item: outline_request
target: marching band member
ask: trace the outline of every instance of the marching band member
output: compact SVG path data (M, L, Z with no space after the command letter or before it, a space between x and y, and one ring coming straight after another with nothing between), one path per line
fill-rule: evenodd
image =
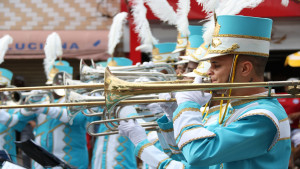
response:
M88 168L88 153L86 143L86 123L93 119L85 116L81 113L78 113L73 120L73 125L69 124L68 112L66 107L50 107L48 108L43 107L36 109L21 109L21 114L20 121L27 121L36 118L37 124L35 131L35 140L37 144L67 163L78 168L83 169ZM46 56L44 62L44 66L47 78L46 84L50 85L53 84L53 77L62 75L58 72L63 72L72 78L73 69L68 62L63 60L55 61L57 56L62 56L62 49L60 37L55 33L53 33L48 36L45 47L45 52ZM56 99L54 102L60 103L65 101L64 90L57 89L52 93ZM48 100L44 97L32 97L31 103L32 102L42 103ZM44 167L35 162L31 167L35 169ZM32 91L34 95L35 91Z
M101 136L97 137L94 145L93 152L92 163L91 165L92 169L109 168L137 168L137 164L136 159L134 153L134 146L130 140L129 140L125 137L118 135L120 134L114 134L116 135L111 135ZM127 66L132 65L132 61L129 59L122 57L114 57L113 59L116 65L114 66ZM107 130L107 127L104 125L100 125L98 131L99 133ZM120 109L122 113L127 111L127 109ZM110 63L112 59L110 57L106 63ZM104 64L103 62L102 65Z
M11 157L12 161L17 164L16 151L16 146L14 142L16 140L15 131L17 131L21 132L25 126L27 124L26 123L18 121L19 111L19 109L11 109L7 110L5 109L1 109L0 112L0 147L1 149L5 149ZM0 68L0 87L6 87L10 86L12 77L13 77L13 73L9 70L4 68ZM0 64L4 61L4 57L6 52L8 49L8 45L12 43L13 39L8 35L6 35L0 39ZM6 93L3 93L3 95L1 99L2 104L8 104L10 103L5 103L5 98Z
M195 168L287 168L291 149L290 140L290 129L286 113L276 99L264 99L243 101L235 100L219 106L218 112L219 114L218 120L209 125L204 126L199 109L210 99L211 95L203 93L199 91L191 92L180 92L176 94L178 108L172 115L172 121L169 121L165 116L159 119L158 123L161 128L167 132L174 133L173 140L186 159L180 162L173 160L150 144L146 138L142 128L138 124L131 121L122 123L119 128L122 133L135 143L136 147L136 155L153 167L164 168L176 168L180 167ZM271 19L229 15L218 16L213 37L212 42L207 55L202 59L209 59L211 63L211 68L207 71L213 83L238 82L258 82L263 81L263 74L269 51L272 23ZM267 94L266 88L258 87L257 88L247 89L219 90L218 93L235 96L243 96Z
M81 113L78 113L73 120L72 126L69 122L68 112L66 107L53 107L45 108L44 107L34 110L22 109L21 112L23 116L22 121L31 119L36 118L37 124L35 131L35 142L44 148L48 151L64 161L69 164L78 168L82 169L86 169L88 166L88 154L85 135L86 135L86 124L94 119L85 116ZM63 72L67 73L71 75L73 73L73 69L68 62L64 61L56 61L50 72L54 72L55 74L59 72ZM32 167L33 169L44 168L34 161L34 163ZM61 97L53 102L60 103L65 102L65 97ZM43 103L45 98L35 99L34 103L35 102ZM47 84L51 84L53 79L48 79Z
M18 120L19 116L19 109L11 109L5 110L7 109L1 109L0 112L0 147L1 149L5 149L11 157L12 161L17 164L16 146L14 142L15 141L16 141L15 131L17 131L21 132L25 126L26 124L25 122L21 122ZM9 86L13 75L13 73L7 69L3 68L0 68L0 79L1 79L0 83L1 87ZM3 97L0 101L4 102Z

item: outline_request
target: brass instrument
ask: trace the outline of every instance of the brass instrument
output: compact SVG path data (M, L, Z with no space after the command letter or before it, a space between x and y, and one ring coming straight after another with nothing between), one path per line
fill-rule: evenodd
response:
M104 85L105 95L105 102L101 101L81 102L84 100L74 103L65 103L34 105L27 105L5 106L0 106L0 109L7 108L39 107L66 106L97 106L105 104L108 111L102 114L104 120L92 122L90 125L105 123L114 124L111 130L115 133L117 132L117 124L113 123L122 120L127 120L132 118L114 119L110 119L112 112L114 108L117 104L136 104L143 103L164 102L168 102L162 99L140 100L122 100L138 95L145 94L160 93L164 93L178 91L206 90L219 90L241 88L245 88L266 87L269 91L267 95L243 96L219 97L213 97L212 100L244 99L251 99L274 98L291 98L300 97L300 91L299 84L300 86L300 81L282 81L262 82L240 83L207 83L197 84L170 82L172 83L161 82L137 83L127 82L120 79L112 75L107 67L105 74L105 81ZM272 87L278 87L280 86L290 86L289 94L271 94ZM77 85L70 87L65 85L65 88L86 88L90 87L95 88L102 88L104 84L93 84L89 85ZM110 132L96 134L97 136L111 134ZM148 123L146 124L142 124L142 126L152 126ZM0 92L7 91L5 90L10 88L3 88ZM139 117L131 117L134 118L144 118L143 116ZM175 101L175 99L171 99L170 101ZM50 87L56 87L55 85ZM90 133L93 135L96 133Z
M117 76L120 78L133 81L134 80L140 77L146 77L152 81L172 81L177 79L179 77L175 74L166 74L159 72L146 72L140 71L118 70L114 70L113 72L115 76ZM93 80L100 81L104 79L105 70L101 70L92 68L86 65L83 65L80 70L80 80L83 81L88 81Z
M174 68L173 69L173 64L169 63L154 63L153 66L135 65L129 66L125 66L113 67L109 66L109 69L112 71L134 71L145 72L149 72L153 70L160 72L164 70L168 73L166 74L176 74L176 72ZM100 66L96 66L96 69L101 70L105 70L105 67ZM82 66L84 65L83 63Z
M216 83L186 84L181 83L179 84L155 84L155 82L150 84L146 84L127 82L120 79L116 77L110 72L109 68L107 68L105 74L105 81L104 85L106 101L106 107L108 110L108 112L116 105L122 100L123 100L136 95L156 93L165 93L177 91L187 91L200 90L204 91L211 90L234 89L239 88L250 88L263 87L268 88L268 94L265 96L233 96L226 99L243 99L266 98L270 98L276 95L271 94L271 90L273 87L286 86L292 86L292 89L289 90L289 94L282 97L299 97L299 90L300 81L281 81L259 82L235 83ZM226 100L225 98L222 100Z
M247 88L264 87L268 88L268 94L259 96L260 95L252 96L237 96L212 98L212 100L217 100L240 99L246 99L251 100L251 99L274 98L281 98L300 97L300 91L299 84L300 86L300 81L285 81L262 82L240 83L214 83L204 84L206 83L198 84L155 84L155 82L151 84L138 84L124 81L112 75L107 67L105 74L105 90L106 108L108 112L108 115L112 114L114 108L121 100L126 99L130 97L142 94L159 93L164 93L177 91L200 90L214 90L242 88ZM118 133L117 126L114 122L118 122L122 120L135 119L140 118L144 118L147 116L137 116L139 117L134 117L118 119L102 118L105 120L95 121L88 125L88 131L90 135L96 136L100 136L114 134ZM95 133L90 133L89 129L91 125L108 123L115 127L110 127L111 132ZM271 94L272 87L277 87L279 86L290 86L289 94ZM140 126L147 127L152 126L152 129L158 125L154 123L145 123ZM151 117L156 115L148 115Z
M11 97L12 101L13 101L18 104L18 105L22 103L22 101L23 101L28 104L33 104L32 100L34 100L34 97L38 97L43 98L48 97L51 104L52 102L53 104L54 99L52 94L50 93L52 92L46 91L37 91L36 93L28 92L24 92L16 91L11 93Z

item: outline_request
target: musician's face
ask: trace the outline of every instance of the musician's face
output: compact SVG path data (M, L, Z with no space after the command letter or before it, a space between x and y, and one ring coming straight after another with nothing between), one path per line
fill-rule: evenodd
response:
M231 55L223 55L225 56L221 56L213 58L210 59L211 65L210 69L208 70L208 74L210 77L212 81L212 83L227 83L228 81L229 76L232 64L233 56Z
M198 64L199 63L195 62L189 61L185 72L186 73L194 72L192 71L197 68Z
M179 64L178 66L177 64L176 70L176 74L179 75L180 74L181 76L184 72L186 68L187 64Z

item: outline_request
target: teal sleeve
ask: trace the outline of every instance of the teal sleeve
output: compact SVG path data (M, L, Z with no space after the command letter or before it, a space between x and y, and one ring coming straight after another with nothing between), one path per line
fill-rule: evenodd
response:
M17 113L19 121L26 122L27 124L28 121L35 120L35 119L37 115L35 113L33 114L27 114L29 115L22 113L22 109Z
M27 116L24 115L20 113L20 112L19 110L16 114L18 121L17 123L16 123L12 126L11 127L16 130L20 132L22 131L28 122L28 121L33 120L37 117L36 116L35 114Z
M255 115L243 118L226 126L212 127L206 127L206 129L216 134L212 137L194 140L183 146L182 151L186 159L188 164L194 166L210 166L215 164L226 163L226 162L243 160L259 156L267 152L274 138L277 131L276 127L270 119L264 116Z

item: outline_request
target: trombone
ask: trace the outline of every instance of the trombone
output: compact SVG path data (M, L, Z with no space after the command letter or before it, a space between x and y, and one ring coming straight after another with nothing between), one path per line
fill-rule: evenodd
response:
M226 89L247 88L264 87L268 88L268 94L259 96L242 96L220 97L213 97L212 100L248 99L277 98L291 98L300 97L300 88L299 90L300 81L280 81L262 82L240 83L204 83L200 84L180 83L157 82L143 83L137 83L127 82L120 79L116 77L110 72L109 68L106 68L105 75L105 80L104 84L75 85L71 86L59 86L61 88L90 88L88 87L97 88L104 88L105 94L105 101L78 102L74 103L64 103L33 105L0 106L0 109L7 108L41 107L66 106L93 106L106 105L106 109L107 113L102 113L106 115L104 116L103 120L91 122L88 128L92 125L104 123L104 124L109 123L114 124L114 126L111 130L114 132L108 132L95 134L94 132L89 134L96 136L101 136L109 134L115 134L117 130L115 122L122 120L127 120L131 118L115 119L109 119L110 115L114 108L118 104L136 104L143 103L164 102L168 102L162 99L140 100L123 100L137 95L157 93L164 93L178 91L206 90L222 90ZM274 87L278 87L281 86L290 86L289 94L271 94L271 89ZM3 87L0 92L7 91ZM149 127L149 123L141 125ZM37 90L41 88L35 87L30 87ZM145 118L141 116L137 117L131 117L134 118ZM48 86L53 88L58 86ZM175 99L171 99L170 101L175 101ZM26 90L30 90L27 87ZM23 90L19 88L18 90Z
M110 72L109 68L106 68L105 77L105 92L106 106L107 114L110 115L114 109L116 105L123 102L122 100L126 99L130 97L143 94L160 93L164 93L178 91L203 90L219 90L226 89L247 88L264 87L268 88L268 95L242 96L218 97L213 97L212 100L220 100L241 99L245 99L250 100L254 99L271 98L287 98L300 97L300 90L298 85L300 85L300 81L282 81L262 82L240 83L215 83L204 84L206 83L198 84L154 84L138 84L124 81L116 77ZM135 119L140 118L145 118L145 116L137 116L139 117L134 117L118 119L106 119L98 121L94 121L87 126L88 133L94 136L101 136L113 134L118 134L117 125L113 123L123 120ZM89 128L93 125L98 124L104 124L111 123L115 128L109 127L111 131L100 133L91 133ZM280 86L291 86L291 89L289 90L289 94L271 94L272 87L278 87ZM152 129L156 129L157 123L144 123L140 126L147 127L152 126L151 130ZM175 101L175 99L171 99L170 101ZM149 115L152 117L157 115Z

